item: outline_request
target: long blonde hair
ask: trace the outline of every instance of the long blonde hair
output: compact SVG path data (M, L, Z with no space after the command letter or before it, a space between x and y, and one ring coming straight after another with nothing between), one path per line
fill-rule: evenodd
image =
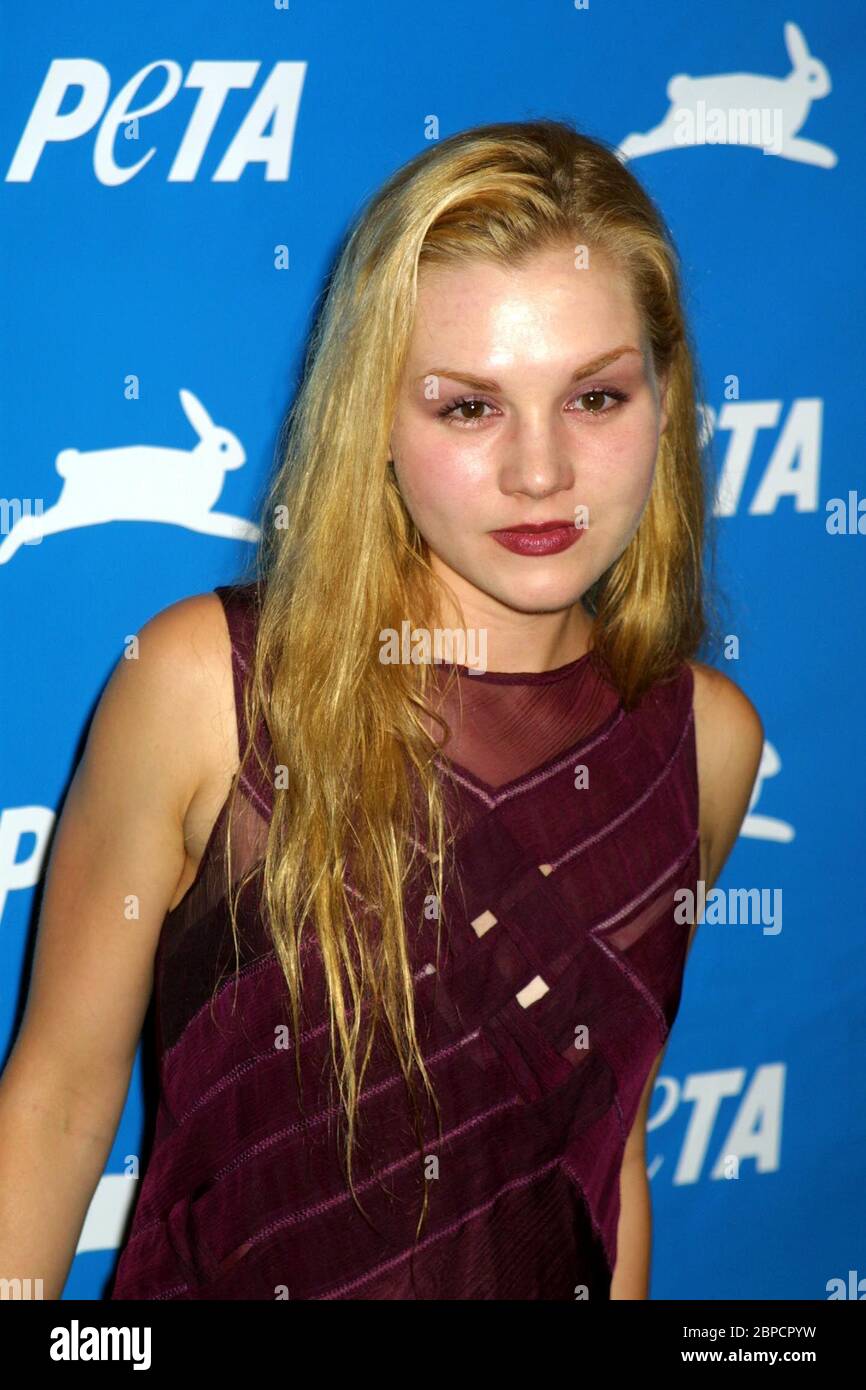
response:
M706 480L698 425L693 364L681 300L677 254L654 203L611 149L559 120L478 126L441 141L397 171L369 202L339 257L308 350L303 381L288 417L284 458L265 498L256 576L261 583L261 615L244 709L249 730L264 716L274 752L269 780L282 768L262 869L262 906L289 992L300 1082L299 1025L301 931L309 924L317 939L328 990L331 1052L347 1129L346 1172L353 1197L352 1160L360 1094L376 1028L382 1019L415 1108L418 1143L417 1078L440 1115L416 1032L413 980L404 917L404 890L422 844L431 888L441 906L446 852L451 840L427 717L438 718L427 699L429 672L424 665L383 665L377 658L379 633L409 618L414 628L435 627L440 593L424 541L409 517L388 464L390 432L414 318L419 267L461 264L481 258L512 268L537 251L566 242L613 259L630 286L658 371L669 373L667 421L648 505L626 550L583 598L594 620L593 649L627 707L695 652L707 630L703 576ZM360 1061L364 1012L371 1023Z

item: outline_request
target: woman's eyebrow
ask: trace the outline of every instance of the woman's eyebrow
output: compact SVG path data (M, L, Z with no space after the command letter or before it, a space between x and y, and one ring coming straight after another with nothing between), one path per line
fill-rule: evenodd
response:
M432 368L415 378L416 382L424 380L429 376L443 377L463 383L479 389L497 392L502 389L496 381L479 377L460 369L440 368ZM627 345L616 348L582 364L572 373L571 382L575 382L604 369L621 356L627 353L636 353L641 356L639 348Z

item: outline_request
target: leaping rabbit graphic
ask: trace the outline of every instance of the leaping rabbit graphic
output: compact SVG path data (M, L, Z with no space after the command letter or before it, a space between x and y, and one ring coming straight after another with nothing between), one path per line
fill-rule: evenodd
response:
M215 424L203 405L191 391L181 388L178 396L188 419L200 438L190 451L155 445L133 445L88 452L69 447L58 454L54 465L64 482L57 502L39 514L21 515L0 544L0 564L7 563L22 544L35 542L52 533L114 521L141 520L173 524L201 533L253 542L259 540L260 529L244 518L210 510L221 494L225 472L242 467L247 459L239 439L228 429Z
M632 133L623 140L617 152L622 160L682 146L709 143L690 134L709 114L716 124L712 144L746 144L779 156L825 168L835 167L838 157L830 147L796 136L807 118L812 102L828 95L832 89L827 67L810 53L802 31L794 22L784 23L784 39L793 69L784 79L746 72L701 76L675 75L669 80L666 91L671 104L661 123L646 133ZM771 116L776 127L771 138L765 124ZM760 117L754 124L742 118ZM725 135L725 121L730 127Z

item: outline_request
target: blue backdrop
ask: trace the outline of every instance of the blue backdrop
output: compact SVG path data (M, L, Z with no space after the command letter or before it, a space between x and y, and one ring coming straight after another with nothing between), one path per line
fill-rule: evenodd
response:
M810 3L560 0L440 0L433 9L392 0L264 3L76 0L46 9L8 0L2 6L0 149L4 225L0 581L4 660L0 825L0 1042L5 1056L21 1011L45 851L96 700L129 634L174 600L236 578L253 553L255 516L325 274L350 219L395 167L437 139L483 121L564 116L618 146L664 211L681 251L718 476L720 579L728 597L726 669L759 707L766 729L765 753L750 812L719 884L719 912L700 926L687 971L683 1001L653 1101L648 1148L655 1217L653 1297L807 1299L866 1296L866 1230L862 867L864 546L863 388L864 28L856 0ZM142 1143L141 1058L116 1140L86 1222L65 1297L101 1298L135 1185L125 1174ZM93 479L126 465L130 446L145 450L151 497ZM190 468L188 453L215 425L231 432L220 463L206 450ZM754 890L749 914L735 890ZM82 465L75 451L106 451Z

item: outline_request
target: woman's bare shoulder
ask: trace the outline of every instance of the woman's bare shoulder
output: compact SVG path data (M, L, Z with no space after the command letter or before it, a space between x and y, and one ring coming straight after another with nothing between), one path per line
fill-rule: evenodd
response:
M745 817L760 764L764 740L764 726L756 707L739 685L723 672L702 662L688 661L694 676L693 704L699 784L703 875L708 889L717 878L736 840Z
M64 1094L101 1095L98 1112L114 1125L128 1079L152 985L154 956L165 917L187 889L201 839L215 819L230 777L235 734L230 641L218 594L184 599L157 613L129 639L100 698L53 837L45 879L33 973L25 1019L16 1045L17 1069L37 1089L62 1087Z
M177 601L156 613L140 630L141 656L161 668L157 678L176 691L179 712L184 718L189 801L184 818L184 839L188 861L174 901L179 901L193 877L217 816L228 794L239 760L236 710L232 666L232 650L225 609L218 594L210 590Z

